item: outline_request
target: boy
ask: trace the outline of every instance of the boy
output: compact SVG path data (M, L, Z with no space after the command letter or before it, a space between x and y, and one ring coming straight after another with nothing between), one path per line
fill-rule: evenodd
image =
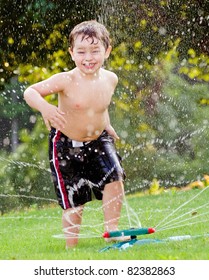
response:
M124 172L121 166L119 157L115 151L114 142L118 137L109 120L108 107L118 81L117 76L113 73L102 68L104 61L110 56L111 48L109 34L105 27L101 24L95 21L85 21L74 27L70 34L69 39L70 44L69 52L76 67L68 72L64 72L54 75L48 79L35 84L27 88L24 93L24 97L28 105L40 111L47 127L50 131L49 144L49 151L50 165L58 201L63 210L62 223L66 238L66 247L70 247L75 246L78 242L78 236L82 218L82 213L85 202L91 201L91 192L93 191L96 198L102 200L103 204L104 219L105 231L117 230L124 193L123 188ZM48 103L44 98L46 95L58 93L58 107Z

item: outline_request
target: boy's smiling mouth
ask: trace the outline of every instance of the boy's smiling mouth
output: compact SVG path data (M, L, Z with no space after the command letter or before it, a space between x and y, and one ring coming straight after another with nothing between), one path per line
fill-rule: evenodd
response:
M95 68L93 67L97 64L95 63L84 63L83 66L84 64L85 68L90 69Z

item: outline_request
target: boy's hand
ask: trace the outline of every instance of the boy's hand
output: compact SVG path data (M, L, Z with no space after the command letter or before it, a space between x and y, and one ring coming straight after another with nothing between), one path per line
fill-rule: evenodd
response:
M50 132L51 126L59 130L65 127L66 121L64 117L63 116L65 113L60 110L60 109L53 105L49 104L47 104L47 106L41 111L42 115L43 118L46 126Z
M105 129L108 133L108 134L114 138L116 140L120 139L119 138L119 137L114 129L111 125L108 125Z

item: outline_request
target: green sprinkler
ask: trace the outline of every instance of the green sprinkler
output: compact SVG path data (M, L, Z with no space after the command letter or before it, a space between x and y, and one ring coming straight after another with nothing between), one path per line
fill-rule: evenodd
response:
M155 232L155 229L153 228L134 228L132 229L122 230L106 232L103 233L103 237L106 238L118 237L129 236L132 238L130 239L136 238L137 235L141 235L150 234Z

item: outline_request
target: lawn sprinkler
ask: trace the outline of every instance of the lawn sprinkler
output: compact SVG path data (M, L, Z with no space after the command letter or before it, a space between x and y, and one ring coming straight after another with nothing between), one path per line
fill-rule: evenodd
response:
M158 240L153 239L149 239L137 240L137 236L140 235L151 234L155 232L155 229L153 228L130 228L132 229L114 231L106 232L103 233L103 238L107 239L107 242L109 237L111 242L111 238L116 238L116 240L120 241L120 237L130 236L130 239L126 241L119 242L112 245L104 248L99 251L102 252L103 252L112 248L117 248L115 249L123 250L134 245L136 243L143 243L158 242Z
M122 230L106 232L103 235L104 238L112 238L117 237L130 236L131 239L135 239L137 237L135 236L149 234L156 232L154 228L132 228L127 230Z
M138 235L142 235L154 233L156 232L155 228L133 228L126 230L115 231L105 232L102 237L109 239L107 238L114 238L119 241L120 241L120 237L129 236L130 236L130 239L126 241L118 242L112 245L106 247L100 250L99 252L104 252L110 249L113 249L124 250L135 245L141 245L155 243L162 243L176 241L180 241L197 238L202 237L209 237L209 234L197 235L192 236L190 235L176 236L172 236L162 239L156 239L150 238L142 239L138 240L137 237Z

